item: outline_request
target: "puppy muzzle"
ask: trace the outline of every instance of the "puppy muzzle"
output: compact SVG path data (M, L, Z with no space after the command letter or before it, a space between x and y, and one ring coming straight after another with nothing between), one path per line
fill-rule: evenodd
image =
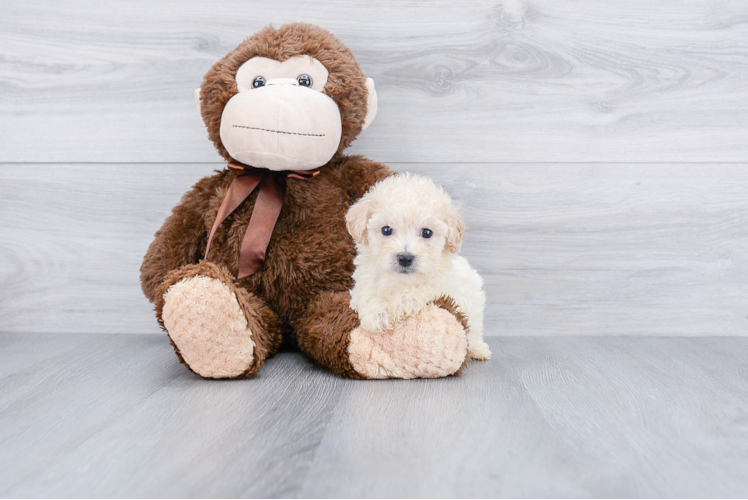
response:
M416 256L410 253L406 252L400 252L395 257L395 269L398 273L403 274L410 274L416 271L416 267L415 264L416 260Z

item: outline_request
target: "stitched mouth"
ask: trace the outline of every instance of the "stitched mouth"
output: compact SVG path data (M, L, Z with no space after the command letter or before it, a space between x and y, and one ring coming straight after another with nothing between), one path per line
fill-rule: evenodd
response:
M324 137L326 134L314 134L293 132L277 130L268 129L257 127L246 126L240 125L233 125L234 128L241 128L269 132L281 134L294 135L302 136L319 137Z

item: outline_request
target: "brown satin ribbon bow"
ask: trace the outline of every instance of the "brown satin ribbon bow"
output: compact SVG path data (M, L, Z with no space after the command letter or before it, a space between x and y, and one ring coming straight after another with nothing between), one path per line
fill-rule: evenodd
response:
M239 279L252 275L263 268L267 248L283 204L286 188L286 178L311 179L320 173L317 171L274 171L247 166L235 161L228 161L228 167L238 173L227 190L210 233L204 257L207 261L212 239L216 230L249 196L259 185L259 191L248 226L242 241L239 258Z

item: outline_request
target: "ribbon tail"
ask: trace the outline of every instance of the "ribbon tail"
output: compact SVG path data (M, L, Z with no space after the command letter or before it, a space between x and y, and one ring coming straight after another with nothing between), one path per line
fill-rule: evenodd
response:
M235 177L226 192L209 235L205 253L203 258L207 261L212 239L217 229L229 215L235 211L241 204L254 190L263 178L263 174L259 172L256 173L252 172Z
M261 184L255 205L241 246L238 278L240 279L253 274L263 268L267 249L276 223L281 211L285 195L285 177L274 173L268 172Z

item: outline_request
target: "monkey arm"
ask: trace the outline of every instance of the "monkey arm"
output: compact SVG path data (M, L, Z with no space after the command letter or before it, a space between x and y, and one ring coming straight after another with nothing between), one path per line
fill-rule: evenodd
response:
M166 275L171 271L189 264L196 264L202 256L207 240L207 232L205 222L205 214L209 211L210 202L216 195L216 189L223 183L225 172L201 179L191 190L186 193L158 231L145 256L141 268L141 286L144 293L151 303L157 303L158 292Z

